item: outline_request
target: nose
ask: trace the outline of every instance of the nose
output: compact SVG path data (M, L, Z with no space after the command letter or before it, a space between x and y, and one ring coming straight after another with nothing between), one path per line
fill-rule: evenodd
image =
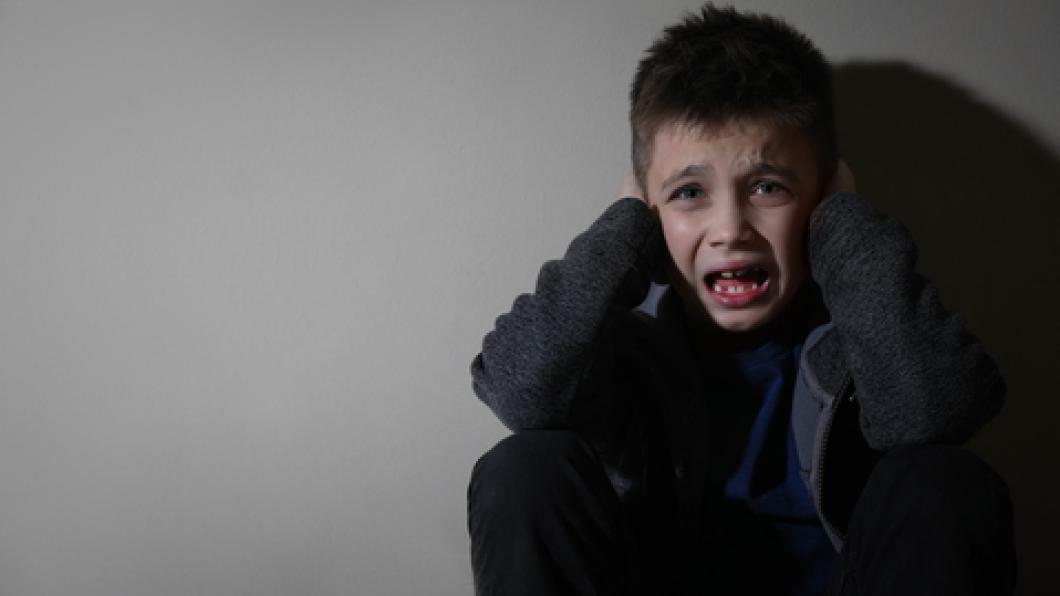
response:
M729 246L736 246L747 243L753 238L754 230L748 221L742 205L735 197L717 202L707 232L707 239L710 245L717 248Z

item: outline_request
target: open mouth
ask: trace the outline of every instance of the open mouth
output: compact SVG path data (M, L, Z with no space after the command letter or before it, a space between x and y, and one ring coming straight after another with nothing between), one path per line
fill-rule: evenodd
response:
M752 302L764 294L768 288L770 283L769 272L762 268L751 267L742 269L713 271L705 276L704 280L708 294L717 302L725 306L742 306Z

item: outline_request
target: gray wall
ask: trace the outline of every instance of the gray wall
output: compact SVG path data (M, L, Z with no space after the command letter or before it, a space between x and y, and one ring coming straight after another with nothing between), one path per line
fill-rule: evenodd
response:
M214 2L0 2L0 595L453 595L470 593L463 491L471 463L505 431L471 394L467 365L496 315L609 203L627 166L626 89L636 59L657 32L692 4L678 1ZM844 147L868 195L909 222L947 299L986 340L1009 376L1012 397L1005 413L973 445L1009 478L1017 502L1024 594L1046 593L1059 526L1057 479L1055 364L1060 128L1057 25L1060 9L1055 2L774 2L741 3L779 13L807 32L839 66Z

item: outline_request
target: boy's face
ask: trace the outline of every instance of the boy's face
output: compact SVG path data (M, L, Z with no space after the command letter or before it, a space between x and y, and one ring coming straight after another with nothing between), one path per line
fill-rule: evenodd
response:
M718 326L729 331L751 331L772 320L788 305L809 273L803 242L808 220L821 195L820 175L810 143L802 133L751 118L712 126L693 126L677 123L661 128L654 139L651 162L645 174L647 200L660 217L666 242L674 262L670 280L690 308L698 303Z

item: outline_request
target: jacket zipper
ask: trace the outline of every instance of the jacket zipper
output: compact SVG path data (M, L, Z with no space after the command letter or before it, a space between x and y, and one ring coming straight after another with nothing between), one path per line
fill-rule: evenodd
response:
M852 386L852 378L848 375L834 399L838 400L832 405L833 413L828 419L822 435L821 449L819 453L817 483L818 505L820 509L820 516L822 524L828 533L837 537L842 541L845 540L845 534L839 531L827 518L825 514L825 496L824 491L825 461L831 429L842 400L847 399L854 400L854 392L850 391L849 398L845 395Z

